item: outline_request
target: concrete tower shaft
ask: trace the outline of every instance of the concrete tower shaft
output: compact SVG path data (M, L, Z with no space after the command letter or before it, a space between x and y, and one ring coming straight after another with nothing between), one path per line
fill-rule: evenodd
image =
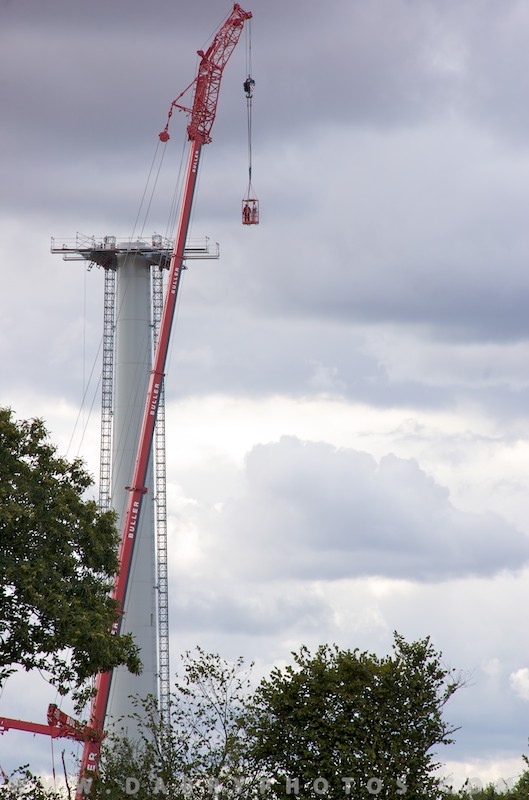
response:
M105 272L105 305L104 326L100 503L103 510L113 507L119 516L118 529L123 530L126 506L130 493L126 488L132 482L148 384L153 362L152 344L163 306L163 272L169 268L175 242L153 233L151 241L129 240L116 244L116 237L108 235L98 239L77 234L76 238L57 241L52 238L51 251L62 256L65 261L81 261L103 268ZM144 486L148 489L142 499L139 530L135 536L127 593L120 603L124 613L121 631L132 633L139 647L144 668L142 677L130 676L125 669L116 670L117 678L111 682L108 673L98 676L106 685L105 692L99 692L104 701L98 709L94 701L91 713L102 727L109 715L117 719L132 712L129 694L144 697L150 694L158 696L162 713L167 709L169 698L169 639L168 614L167 535L165 513L165 441L158 424L164 421L163 392L161 392L155 447L156 483L153 478L153 451L151 446ZM219 245L206 239L186 241L185 260L219 259ZM154 486L156 486L156 525L154 521ZM136 738L131 727L130 738Z
M119 515L118 528L122 527L128 496L127 487L131 485L138 445L138 441L152 361L152 323L150 285L150 272L152 259L141 253L133 243L126 245L120 243L117 249L116 288L115 363L113 419L112 478L111 505ZM155 538L153 494L153 462L150 456L145 485L147 492L142 502L142 509L126 593L121 633L132 633L139 648L143 669L141 675L135 677L123 667L113 671L106 718L111 725L135 712L129 695L144 697L150 694L157 697L157 664L156 573ZM125 721L130 736L135 739L131 721Z

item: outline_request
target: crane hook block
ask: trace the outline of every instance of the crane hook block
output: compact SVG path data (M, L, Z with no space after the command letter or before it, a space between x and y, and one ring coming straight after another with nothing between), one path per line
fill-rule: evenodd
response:
M245 94L248 99L252 99L253 92L255 85L255 80L249 76L243 83L243 87Z
M165 130L160 133L159 136L160 141L164 143L168 141L170 138L170 136L166 128Z

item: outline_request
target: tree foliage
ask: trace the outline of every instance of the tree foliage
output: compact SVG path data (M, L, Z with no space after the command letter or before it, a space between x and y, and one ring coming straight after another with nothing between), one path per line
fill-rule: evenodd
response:
M250 669L244 667L242 658L230 663L197 647L194 654L187 652L182 658L182 672L176 676L175 689L171 695L167 719L161 719L155 699L136 700L137 712L135 716L141 736L139 741L131 742L126 736L114 735L103 746L100 774L92 789L91 799L119 800L127 790L139 800L149 800L154 796L178 798L190 797L206 800L227 798L242 792L244 785L252 783L252 767L248 759L244 733L244 721L248 713Z
M500 779L495 783L490 783L484 787L468 781L457 791L448 788L443 796L443 800L526 800L529 796L529 759L527 755L522 754L522 759L525 764L525 768L521 775L514 781L511 779L507 781Z
M82 497L93 482L79 459L69 461L58 456L40 419L17 422L9 409L0 409L0 637L0 682L20 666L27 670L37 668L49 673L50 680L63 694L97 673L125 663L133 673L141 668L137 649L130 636L111 636L110 630L117 613L116 604L109 593L117 567L117 534L113 512L100 513L96 502Z
M44 786L43 781L37 776L33 775L26 765L15 770L8 776L3 775L4 784L0 786L0 800L65 800L65 795L61 792Z
M100 774L90 793L91 800L121 800L130 795L140 800L169 796L173 800L229 800L271 800L287 796L292 800L322 800L401 797L413 800L525 800L529 795L529 758L522 756L527 768L514 784L501 782L481 788L468 784L457 791L442 786L441 780L433 778L433 750L437 745L448 744L455 729L441 719L444 705L462 683L441 661L428 639L409 644L396 634L393 655L382 659L370 654L322 645L313 656L304 646L294 655L294 665L273 671L254 692L250 686L250 672L240 657L234 664L199 649L182 657L183 669L176 682L167 719L161 719L155 697L137 701L135 718L142 736L135 743L120 735L114 735L104 744ZM23 767L0 790L0 800L30 797L39 800L61 800L63 795L46 788ZM396 769L402 780L394 781Z
M435 651L428 638L408 645L400 635L395 634L394 654L383 658L356 650L341 650L336 646L321 646L313 656L305 646L294 657L294 665L274 670L269 678L262 681L254 698L255 714L253 724L253 756L271 780L270 795L282 800L297 790L304 797L327 793L329 797L342 797L348 794L356 798L376 796L380 798L434 798L440 796L440 782L432 773L435 767L433 748L450 742L455 729L443 720L442 712L445 704L462 683L442 663L440 654Z
M313 655L303 646L290 666L275 669L253 691L241 659L232 665L199 649L195 658L187 652L171 703L170 719L160 722L155 702L141 704L138 719L143 726L143 742L134 745L125 739L115 739L106 746L94 800L119 798L127 790L141 800L164 794L174 798L195 797L201 799L237 797L249 800L296 798L399 798L441 798L440 780L433 777L435 746L449 743L455 729L443 720L443 706L462 683L443 663L428 639L409 644L396 634L392 656L384 657L322 645Z

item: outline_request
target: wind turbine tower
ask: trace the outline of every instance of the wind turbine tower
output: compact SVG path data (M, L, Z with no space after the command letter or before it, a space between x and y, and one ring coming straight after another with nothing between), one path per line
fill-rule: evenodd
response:
M52 252L62 254L65 261L84 261L103 268L105 275L103 337L100 476L99 504L102 510L114 509L118 516L118 529L122 528L135 461L149 379L152 369L163 302L163 275L170 262L174 243L154 233L149 243L142 239L116 242L116 236L105 236L101 241L78 234L76 238L58 243L52 240ZM125 598L121 633L132 633L141 653L142 673L136 677L124 667L113 670L106 714L108 726L119 726L131 739L136 739L136 725L130 718L135 710L133 698L157 697L162 714L167 710L170 690L165 438L165 406L163 389L158 408L153 451L150 455L145 483L146 491L139 522ZM185 251L185 258L219 258L218 245L211 247L208 239L203 242L190 242Z

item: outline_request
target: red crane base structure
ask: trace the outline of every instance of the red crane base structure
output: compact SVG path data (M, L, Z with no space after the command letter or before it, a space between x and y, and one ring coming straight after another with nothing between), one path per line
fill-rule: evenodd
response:
M59 709L57 705L49 704L47 716L48 724L33 723L6 717L0 717L0 735L11 729L21 730L36 734L43 734L55 738L67 738L83 742L87 741L100 743L105 735L102 731L80 723Z

